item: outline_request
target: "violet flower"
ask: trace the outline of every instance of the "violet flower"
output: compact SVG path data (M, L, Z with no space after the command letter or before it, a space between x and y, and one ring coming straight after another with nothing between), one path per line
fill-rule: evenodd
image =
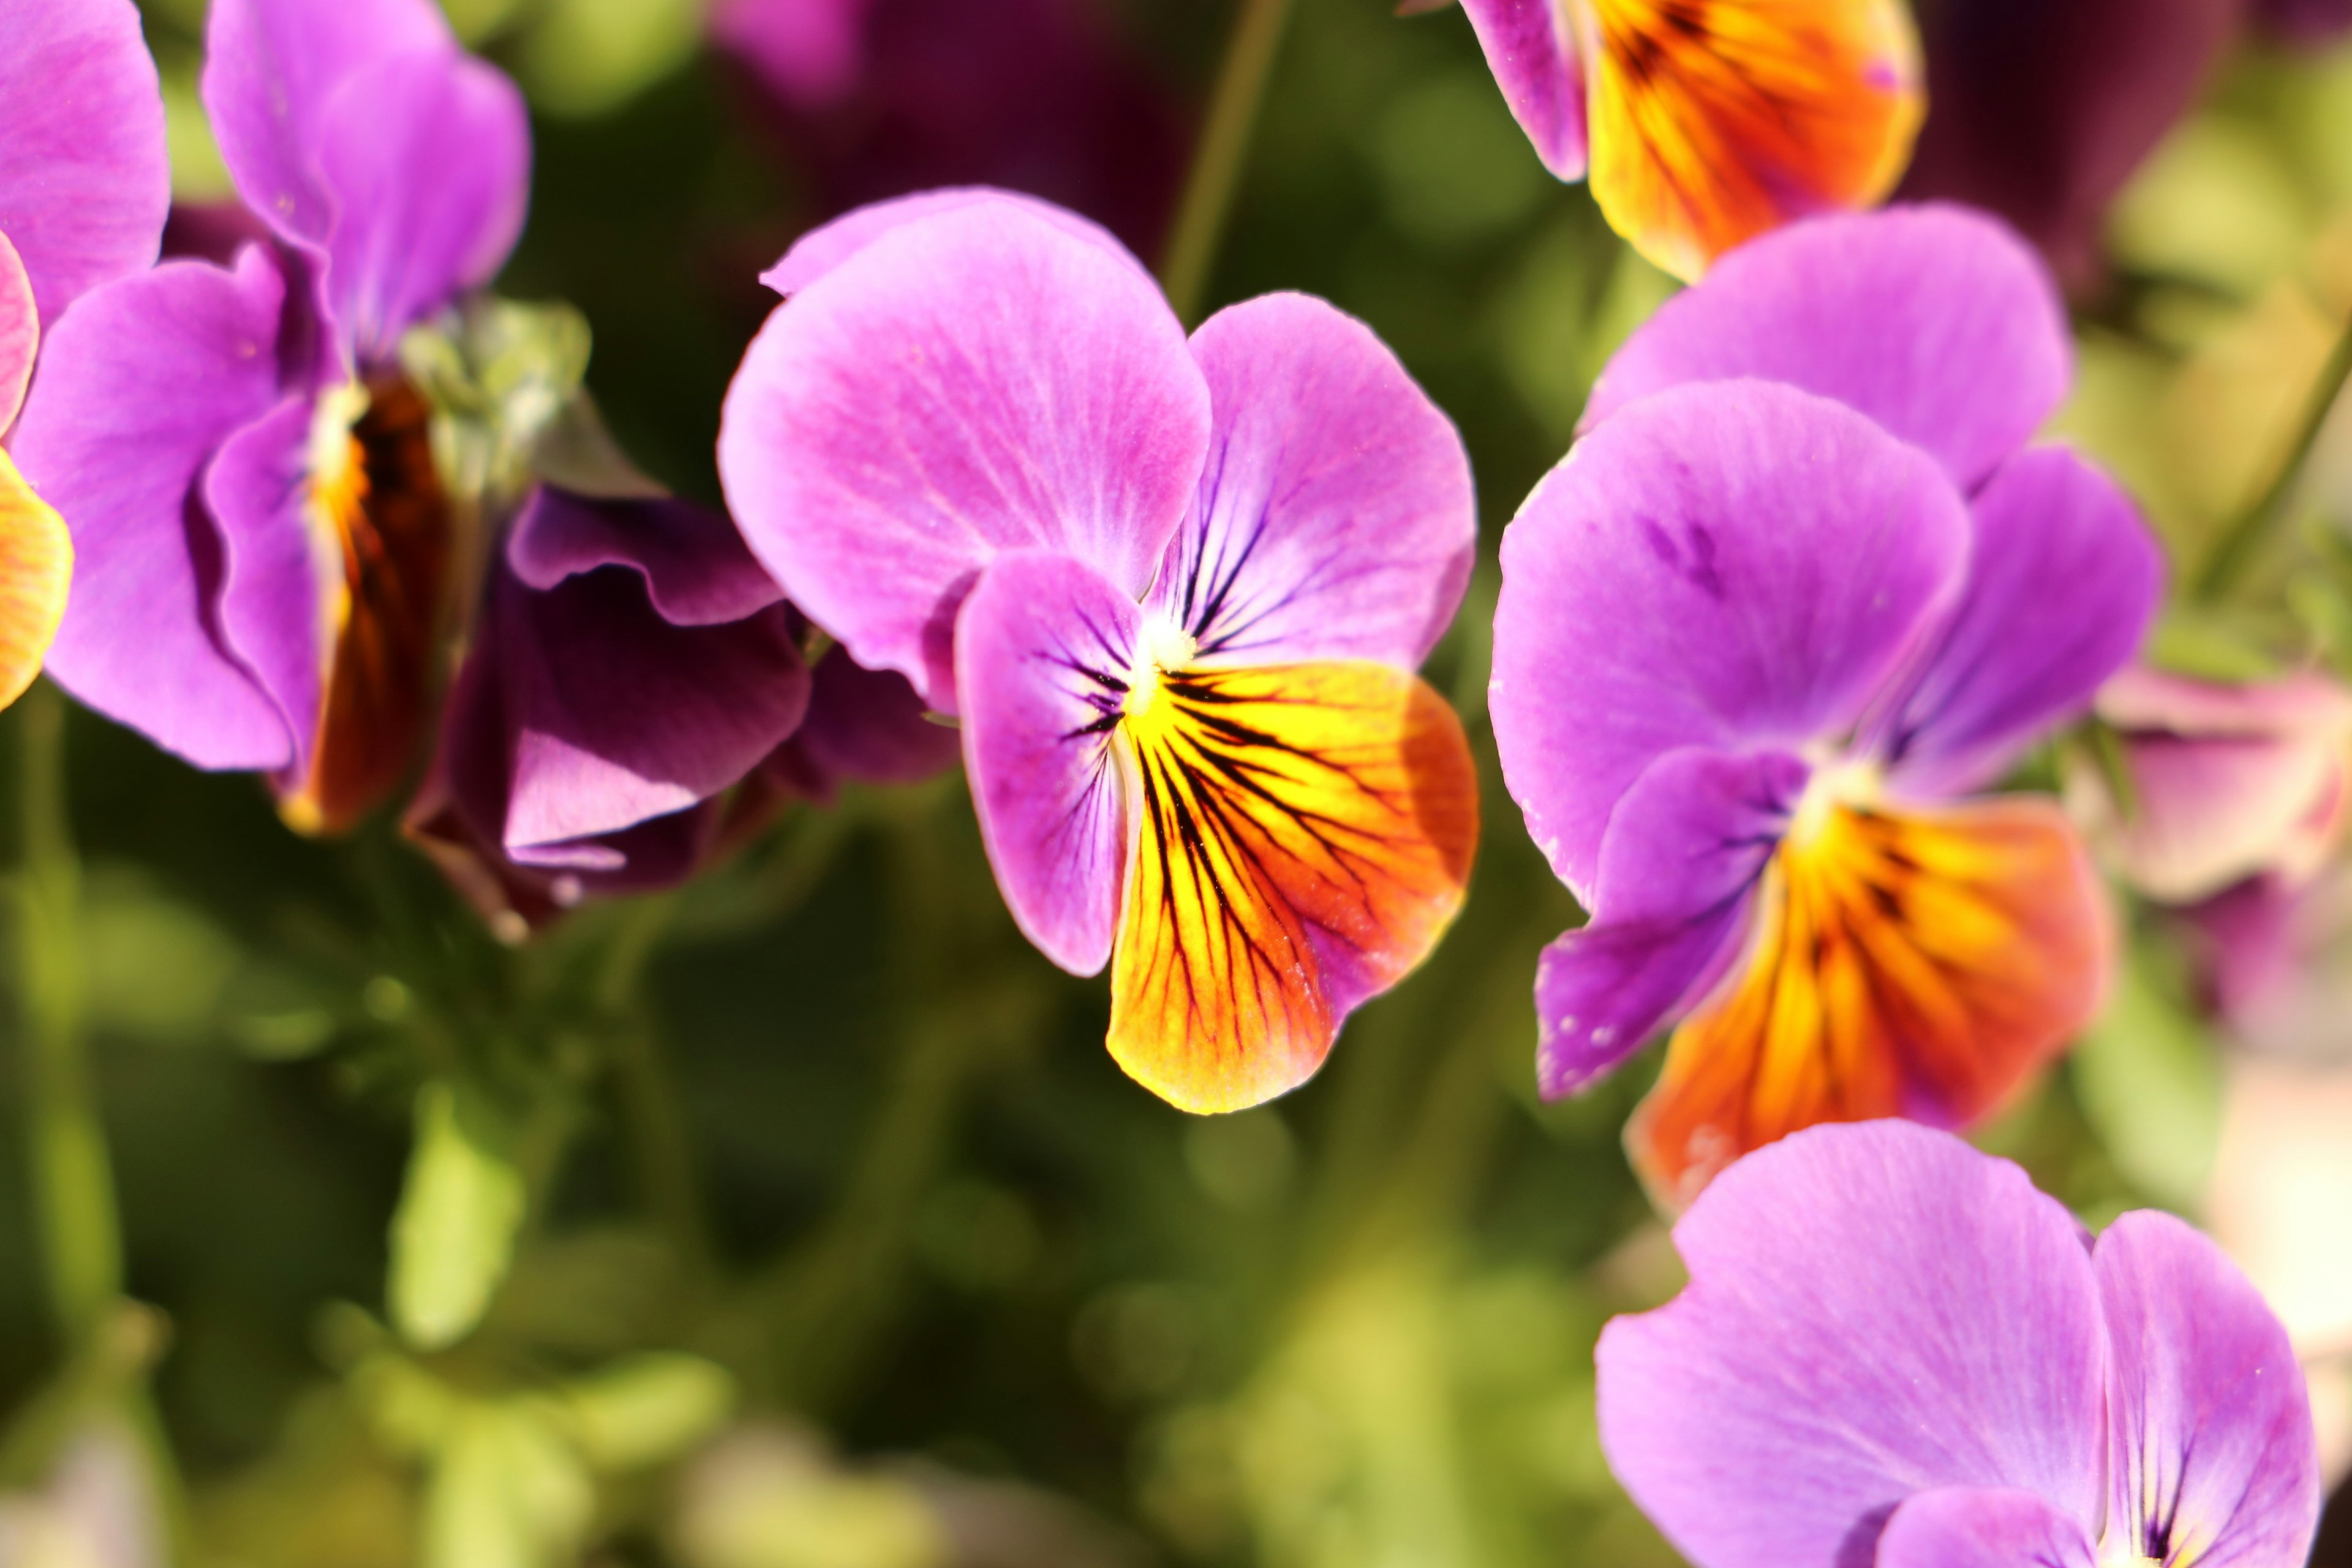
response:
M2332 43L2352 29L2352 0L2252 0L2251 11L2257 23L2273 36L2294 46L2315 47Z
M93 292L57 327L16 447L26 473L69 520L79 561L74 595L51 658L57 678L79 698L204 767L268 770L289 821L309 829L345 826L391 789L407 767L425 721L431 652L448 592L452 510L434 468L425 402L402 376L394 352L404 331L497 272L522 223L530 156L522 100L503 75L462 53L431 0L215 0L202 92L237 192L278 243L245 248L230 268L175 261Z
M170 199L163 106L154 66L142 45L138 11L128 0L16 0L0 12L0 437L7 435L26 403L43 331L79 295L153 262ZM0 449L0 707L15 700L37 676L66 610L74 556L67 526Z
M1475 523L1467 462L1453 428L1368 330L1317 300L1275 294L1220 312L1189 340L1135 258L1085 219L1030 199L961 190L864 208L803 239L765 278L786 299L751 347L727 401L719 453L729 500L752 548L798 605L866 666L903 673L933 708L958 714L982 834L1016 921L1051 960L1080 974L1113 963L1109 1048L1125 1070L1176 1105L1197 1111L1240 1108L1295 1087L1319 1066L1346 1013L1413 968L1459 906L1475 837L1475 779L1458 720L1412 671L1453 616L1468 569Z
M1563 181L1590 177L1593 196L1611 225L1655 265L1690 280L1720 254L1798 216L1875 204L1901 174L1922 116L1917 40L1902 0L1778 0L1769 5L1710 0L1462 0L1503 94L1547 167Z
M1696 1568L1972 1568L2028 1563L2063 1568L2138 1563L2171 1568L2297 1568L2310 1549L2320 1505L2311 1408L2285 1330L2212 1242L2173 1216L2146 1210L2119 1217L2095 1240L2015 1166L1924 1128L1880 1122L1811 1130L1734 1164L1682 1218L1674 1231L1691 1284L1665 1308L1611 1323L1596 1350L1601 1439L1611 1467L1642 1509Z
M1985 1116L2095 1013L2112 945L2103 891L2073 828L2053 802L2015 798L1968 804L2053 725L2076 714L2137 645L2159 592L2159 555L2133 506L2106 478L2067 449L2025 445L2066 389L2069 341L2050 280L2006 230L1954 208L1816 219L1748 246L1639 329L1602 374L1579 445L1530 497L1505 538L1490 704L1506 779L1538 845L1593 918L1546 952L1537 984L1544 1091L1567 1094L1610 1072L1664 1024L1681 1019L1659 1086L1627 1133L1638 1165L1665 1200L1684 1200L1729 1159L1811 1122L1902 1114L1948 1127Z

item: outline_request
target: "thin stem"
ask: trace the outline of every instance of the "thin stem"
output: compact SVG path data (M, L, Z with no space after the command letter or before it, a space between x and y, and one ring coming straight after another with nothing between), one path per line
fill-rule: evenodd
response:
M2294 439L2269 485L2231 525L2207 560L2194 587L2197 598L2209 602L2219 599L2233 586L2252 560L2265 536L2284 510L2305 465L2347 382L2352 380L2352 321L2348 321L2314 385Z
M687 1119L663 1054L656 1026L642 997L643 974L658 942L670 928L678 900L670 895L640 899L626 913L614 937L598 992L604 1013L620 1020L614 1063L643 1197L684 1268L697 1281L709 1279L713 1259Z
M1203 294L1223 234L1265 88L1291 7L1291 0L1243 0L1243 8L1224 56L1161 268L1162 284L1178 316L1189 325L1197 320Z
M78 1352L107 1321L123 1289L121 1247L110 1162L80 1031L81 979L76 934L79 875L65 805L64 707L56 690L44 682L26 694L19 705L21 869L17 951L22 1027L26 1057L32 1183L52 1317L69 1353Z

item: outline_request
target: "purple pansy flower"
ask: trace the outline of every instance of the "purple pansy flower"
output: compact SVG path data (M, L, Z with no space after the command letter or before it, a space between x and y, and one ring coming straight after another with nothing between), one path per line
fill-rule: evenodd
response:
M1955 209L1924 208L1809 221L1738 250L1634 334L1601 376L1575 450L1532 494L1505 538L1490 704L1506 778L1540 847L1593 918L1545 953L1538 985L1543 1087L1559 1095L1607 1074L1665 1023L1683 1018L1658 1089L1629 1133L1639 1165L1667 1199L1685 1199L1728 1159L1811 1122L1900 1114L1955 1126L1989 1112L2093 1015L2103 991L2110 940L2103 894L2074 833L2053 804L2020 799L1966 805L2053 725L2076 714L2137 645L2159 591L2160 559L2133 506L2102 474L2064 448L2027 445L2068 384L2068 338L2053 288L2028 251L1999 226Z
M727 402L719 455L728 497L752 548L797 605L865 665L904 674L933 708L958 715L983 839L1017 921L1049 958L1077 973L1114 964L1110 1049L1128 1072L1180 1107L1232 1110L1294 1088L1319 1065L1347 1012L1412 968L1458 907L1475 838L1475 781L1458 720L1412 671L1452 617L1466 576L1475 523L1467 462L1452 426L1367 329L1317 300L1276 294L1222 311L1189 339L1136 259L1091 223L1042 202L982 191L944 191L861 210L803 239L766 278L786 298L749 351Z
M209 15L203 95L238 195L277 241L246 247L229 267L175 261L96 291L58 326L17 447L26 471L69 519L79 559L76 592L51 659L58 679L80 699L205 767L268 770L290 821L323 829L345 826L386 793L407 767L422 728L452 550L450 505L434 468L425 402L402 377L394 353L403 332L496 273L522 224L529 164L528 124L520 98L504 76L462 52L431 0L216 0Z
M1697 1568L2094 1568L2094 1564L2298 1568L2312 1545L2320 1496L2309 1399L2286 1333L2262 1299L2210 1241L2172 1215L2127 1213L2095 1239L2011 1163L1979 1153L1948 1135L1894 1121L1815 1128L1739 1161L1700 1197L1674 1231L1691 1283L1665 1308L1611 1323L1596 1351L1601 1440L1612 1469L1644 1511Z
M83 292L152 263L170 200L163 106L155 68L142 46L138 12L129 0L18 0L0 11L0 437L7 437L26 399L44 329ZM74 558L68 527L0 449L0 707L15 700L36 677L65 612Z

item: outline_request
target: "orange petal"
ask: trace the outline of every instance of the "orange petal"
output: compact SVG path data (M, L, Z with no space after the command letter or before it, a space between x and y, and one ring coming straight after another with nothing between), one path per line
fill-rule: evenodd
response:
M343 561L342 601L310 767L279 803L287 821L304 832L339 832L352 826L397 784L414 760L425 716L450 552L451 511L436 473L430 440L430 406L405 381L372 384L367 408L352 427L351 466L320 486L317 501L336 530Z
M1798 216L1826 209L1866 206L1885 195L1905 167L1924 111L1916 35L1902 0L1589 0L1592 191L1609 222L1654 263L1687 280L1696 279L1717 254Z
M1962 1126L1993 1110L2097 1015L2110 966L2114 936L2105 893L2070 823L2048 802L2011 799L1913 816L1832 806L1817 832L1782 846L1767 878L1755 945L1734 988L1675 1031L1660 1081L1626 1132L1636 1165L1661 1199L1679 1207L1738 1156L1814 1123L1907 1115Z
M5 451L0 449L0 708L13 702L36 679L63 616L72 573L73 551L70 537L61 519L24 480Z
M1339 661L1167 674L1155 696L1120 725L1141 808L1114 961L1109 1048L1125 1071L1179 1108L1202 1113L1244 1109L1295 1088L1319 1067L1348 1009L1402 978L1433 947L1463 899L1477 832L1476 780L1466 741L1454 710L1416 676L1370 662Z

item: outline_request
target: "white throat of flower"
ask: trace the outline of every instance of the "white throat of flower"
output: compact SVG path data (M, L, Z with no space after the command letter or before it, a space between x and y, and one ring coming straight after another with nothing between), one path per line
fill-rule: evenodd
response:
M1144 714L1156 700L1167 674L1186 668L1197 654L1197 638L1174 621L1154 619L1146 622L1139 637L1136 658L1128 676L1128 690L1121 703L1122 715L1131 719Z
M1878 764L1837 755L1811 758L1814 767L1792 815L1784 842L1800 848L1817 838L1829 823L1832 811L1839 806L1873 805L1884 796L1884 772Z

